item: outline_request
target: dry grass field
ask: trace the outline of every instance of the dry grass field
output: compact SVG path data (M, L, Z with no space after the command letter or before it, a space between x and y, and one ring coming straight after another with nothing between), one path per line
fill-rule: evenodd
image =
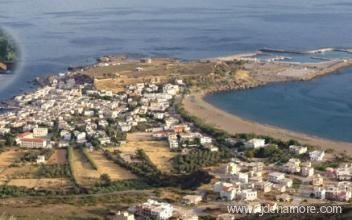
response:
M59 149L55 150L54 154L49 158L47 162L49 163L47 164L66 164L68 163L67 158L67 150L65 149Z
M148 135L141 133L132 134L128 134L127 139L127 143L119 147L119 150L124 154L130 155L134 155L137 149L143 149L148 156L155 165L163 172L170 172L172 169L171 162L170 160L178 154L170 150L166 141L154 141L149 139Z
M72 182L68 179L64 178L43 178L39 179L13 179L9 181L7 185L18 186L22 186L30 188L34 188L36 187L49 189L66 188L70 187L72 186Z
M79 185L85 186L89 186L95 183L96 181L100 176L99 172L93 168L89 161L82 154L79 150L75 149L73 151L73 168L75 177L77 180Z
M195 61L189 62L181 62L177 60L169 59L153 59L152 64L141 63L137 60L130 60L122 62L120 65L101 67L95 67L87 70L88 75L94 76L96 87L101 90L107 90L117 92L121 91L126 85L135 83L148 82L167 82L176 78L181 79L185 79L191 77L195 77L200 74L208 74L213 71L214 63L207 63ZM137 68L142 68L142 71L137 71Z
M18 159L22 157L24 155L24 151L20 150L14 150L12 149L1 153L0 156L0 184L3 184L7 182L5 181L8 181L10 176L16 174L16 172L24 172L23 170L21 171L21 168L17 167L8 167L12 164Z
M136 176L127 170L119 166L105 157L102 152L96 151L92 152L89 152L89 154L94 161L98 169L99 174L107 174L114 180L121 180L134 179L137 177Z
M18 159L22 157L24 155L24 151L20 150L9 150L0 154L0 167L6 167L10 165Z

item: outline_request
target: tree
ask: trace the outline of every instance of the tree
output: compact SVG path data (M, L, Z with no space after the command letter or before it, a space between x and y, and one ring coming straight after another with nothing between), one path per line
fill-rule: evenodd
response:
M105 186L110 186L112 183L112 181L109 175L107 174L102 174L100 177L100 185Z

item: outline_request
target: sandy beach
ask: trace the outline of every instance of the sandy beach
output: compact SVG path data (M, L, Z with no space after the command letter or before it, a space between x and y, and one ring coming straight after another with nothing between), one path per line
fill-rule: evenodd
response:
M316 146L322 149L333 149L337 153L352 152L352 143L331 140L309 135L265 124L261 124L253 121L247 120L221 110L210 104L203 99L204 94L200 93L194 93L184 97L183 104L185 108L190 114L202 119L206 123L220 129L224 130L231 134L242 133L253 133L263 135L267 135L284 140L294 139L304 144Z

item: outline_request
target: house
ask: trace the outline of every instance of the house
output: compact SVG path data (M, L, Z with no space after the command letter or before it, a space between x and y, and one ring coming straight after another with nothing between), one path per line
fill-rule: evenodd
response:
M219 193L221 198L225 198L228 200L232 200L236 198L236 195L239 190L239 188L234 185L235 184L224 182L217 182L214 184L213 191Z
M295 173L300 172L300 160L295 158L291 158L283 167L283 170L286 172L291 173Z
M224 186L220 192L220 197L223 198L224 198L228 201L234 200L236 198L237 192L236 188L231 185L232 186Z
M268 176L268 181L274 183L280 183L280 181L282 181L285 177L284 173L276 172L271 172L273 173L269 173Z
M179 147L177 135L175 134L170 134L168 137L169 148L172 149L177 149Z
M76 140L76 142L80 144L82 143L86 143L87 139L86 141L86 133L84 132L75 132Z
M321 199L325 199L326 190L324 188L320 187L314 187L313 193L315 198Z
M240 172L236 173L238 174L234 174L234 178L242 183L248 183L248 173Z
M287 187L292 187L293 183L292 179L287 178L283 178L285 179L280 180L280 184L285 185Z
M225 170L225 174L237 174L239 170L239 169L236 163L232 162L231 162L227 164Z
M37 127L39 128L34 128L33 131L33 136L36 137L46 137L48 134L48 128L41 128Z
M202 196L200 195L187 195L183 197L183 202L184 200L185 204L190 205L196 205L202 201Z
M247 201L252 201L257 199L257 191L250 189L245 189L247 190L242 190L240 193L241 198Z
M286 185L280 184L273 184L273 189L274 189L279 192L284 193L282 192L286 192L286 187L287 189Z
M351 180L352 176L351 177L351 172L349 168L345 168L341 167L342 168L337 168L335 172L336 178L340 181L342 181Z
M46 163L45 156L43 155L38 155L36 161L37 164L41 164Z
M314 150L316 151L309 152L309 154L310 160L315 161L320 161L324 158L325 154L325 152L324 151Z
M203 136L201 137L200 138L200 144L205 145L203 144L208 144L212 143L212 138L204 136Z
M272 190L273 184L273 183L265 181L266 182L259 182L255 184L255 189L262 191L265 193L270 192Z
M313 186L322 186L324 182L323 177L319 174L315 174L317 175L313 175L311 183Z
M70 141L72 137L71 133L70 132L66 130L62 130L60 133L60 138L65 141Z
M171 95L176 95L179 91L180 90L178 85L166 84L163 88L163 93L165 93Z
M135 214L140 216L144 218L149 218L161 220L165 220L170 218L173 214L173 207L172 205L168 203L160 202L150 199L149 199L144 203L137 206L136 206L135 210Z
M216 152L219 151L219 148L213 144L211 143L205 143L207 144L203 144L203 147L208 150L212 152Z
M295 145L291 145L290 147L289 145L289 150L290 152L298 155L303 154L307 152L307 147L299 146Z
M307 167L305 166L301 168L301 175L306 177L310 177L314 175L314 168L312 167Z
M116 212L110 212L107 217L108 220L133 220L135 219L134 215L126 211L120 211Z
M266 146L265 141L265 139L259 139L255 138L250 140L246 142L245 143L245 147L250 148L261 148Z

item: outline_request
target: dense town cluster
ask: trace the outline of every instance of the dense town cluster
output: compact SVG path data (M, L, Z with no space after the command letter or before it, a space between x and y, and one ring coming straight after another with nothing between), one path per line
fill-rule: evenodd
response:
M115 93L108 91L100 91L95 89L92 83L78 82L73 76L77 73L66 73L54 77L49 84L31 93L15 97L18 109L0 115L0 135L10 142L26 149L43 148L63 148L71 146L79 146L93 150L107 145L116 147L125 143L126 133L138 131L147 132L155 139L166 139L170 150L184 154L188 154L191 148L195 148L210 152L216 152L220 150L215 138L203 132L193 124L187 122L175 111L174 102L186 87L182 80L176 80L172 83L157 84L153 83L138 83L127 86L124 92ZM261 161L249 161L238 159L246 156L235 148L238 158L233 157L229 162L209 171L215 177L207 191L197 190L194 195L187 195L183 197L183 204L190 206L196 206L203 202L209 202L214 205L236 203L246 205L251 213L260 212L263 205L267 205L273 210L277 209L279 203L284 204L301 201L305 199L320 200L331 200L346 202L351 199L352 185L351 187L352 168L351 164L347 164L317 172L313 165L324 161L326 155L324 151L318 150L308 150L306 146L289 145L290 155L296 155L283 164L268 164ZM110 218L131 220L138 216L160 219L169 219L175 214L173 204L150 199L144 203L132 207L127 211L121 211L110 213ZM239 144L245 149L264 149L271 146L265 139L255 138L249 140L231 139L227 141ZM180 217L184 219L198 219L197 214ZM37 163L44 163L46 158L42 155L38 155ZM218 215L219 219L233 219L228 215Z

